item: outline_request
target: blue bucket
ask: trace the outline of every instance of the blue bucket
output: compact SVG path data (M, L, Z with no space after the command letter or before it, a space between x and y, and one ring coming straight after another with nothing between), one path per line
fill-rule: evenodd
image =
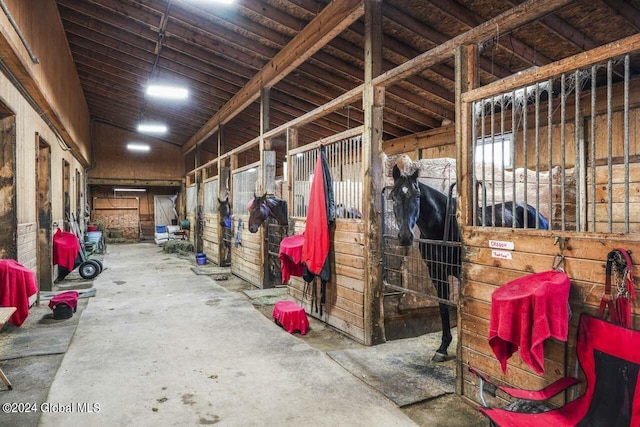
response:
M156 233L166 233L167 231L167 229L165 225L161 225L163 226L156 226Z
M206 254L202 253L198 253L197 255L196 253L196 261L197 265L205 265L207 262L207 258Z

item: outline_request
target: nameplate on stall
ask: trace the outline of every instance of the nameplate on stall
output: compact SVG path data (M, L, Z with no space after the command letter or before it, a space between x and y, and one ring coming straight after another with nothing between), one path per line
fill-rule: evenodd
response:
M512 253L508 251L496 250L492 250L492 258L496 258L500 259L511 260L512 258Z
M515 247L514 242L506 241L489 240L489 247L493 249L506 250L514 250Z

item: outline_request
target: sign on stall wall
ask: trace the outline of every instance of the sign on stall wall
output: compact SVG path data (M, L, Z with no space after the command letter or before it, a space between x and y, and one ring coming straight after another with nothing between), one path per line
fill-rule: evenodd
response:
M511 260L512 258L512 253L508 251L494 250L492 250L492 257L495 258L507 260Z
M506 250L514 250L515 247L514 242L506 241L489 240L489 247L493 249Z
M512 255L510 251L514 250L515 248L514 242L509 241L505 241L489 240L489 246L492 250L491 253L493 258L508 260L512 260Z

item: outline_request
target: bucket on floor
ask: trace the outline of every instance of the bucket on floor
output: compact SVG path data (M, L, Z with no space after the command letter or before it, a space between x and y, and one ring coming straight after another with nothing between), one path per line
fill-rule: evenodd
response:
M167 231L167 229L165 225L158 225L160 226L156 226L156 233L166 233Z
M196 259L197 265L205 265L207 262L207 258L206 254L202 253L198 253L197 255L196 253Z
M86 241L94 243L99 243L102 237L102 231L90 231L85 233Z

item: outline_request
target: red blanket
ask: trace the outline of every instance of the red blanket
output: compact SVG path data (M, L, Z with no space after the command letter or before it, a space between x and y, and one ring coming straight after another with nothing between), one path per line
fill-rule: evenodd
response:
M53 238L53 264L65 267L69 272L73 270L75 260L80 250L80 244L78 238L73 233L65 232L59 229L58 229Z
M294 276L301 277L303 273L303 265L301 261L302 255L302 248L304 240L304 232L303 234L290 236L282 239L279 250L279 258L281 262L281 266L282 284L287 283L292 275Z
M16 307L17 309L9 320L14 326L21 326L28 316L29 312L29 297L38 291L37 281L35 273L16 261L11 259L0 259L0 306L5 307Z
M506 362L519 347L521 359L533 368L536 373L544 374L544 364L543 343L549 336L566 342L568 330L568 299L570 284L569 276L559 271L547 271L522 277L507 283L493 292L492 299L489 332L489 343L506 374Z
M305 229L305 237L302 252L302 260L306 265L309 271L319 276L329 252L330 246L330 239L326 206L326 200L323 176L322 158L318 154L314 172L314 177L311 185L307 218Z

